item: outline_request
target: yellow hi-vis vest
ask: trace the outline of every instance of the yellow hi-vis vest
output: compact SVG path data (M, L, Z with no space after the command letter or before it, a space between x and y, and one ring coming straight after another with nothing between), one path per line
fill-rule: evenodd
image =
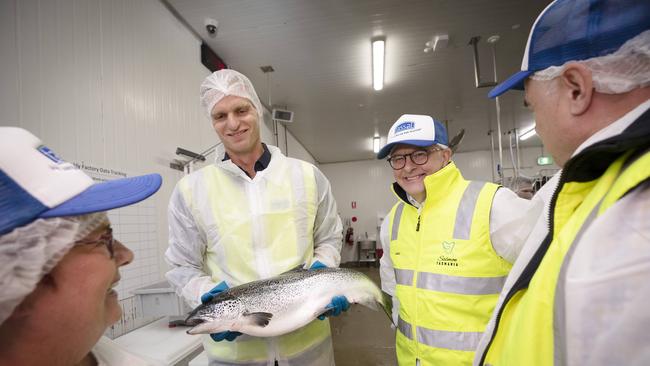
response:
M194 217L207 237L208 244L205 256L204 271L212 276L215 283L225 280L230 287L279 274L302 264L311 262L313 255L313 227L318 206L318 197L313 165L283 156L276 147L268 146L273 155L269 166L251 179L233 164L211 165L201 169L192 179L184 179L179 182L179 187ZM232 342L227 341L215 342L208 336L204 336L203 345L212 364L225 365L273 365L275 359L282 365L300 366L305 365L333 365L329 320L315 320L306 326L288 334L279 337L261 338L243 335Z
M529 265L526 269L531 277L527 287L523 285L513 288L507 296L496 324L496 330L481 363L487 365L567 365L567 352L565 348L566 330L564 319L564 310L565 298L564 286L567 267L582 235L595 219L602 214L618 200L641 183L650 179L650 153L646 152L641 154L629 151L619 157L596 179L574 179L566 177L571 168L581 164L567 164L551 204L551 229L548 236ZM582 168L603 162L601 161L582 162ZM529 266L539 263L537 269Z
M390 216L390 256L395 268L396 286L395 294L400 303L396 344L397 357L400 365L415 365L418 359L422 366L433 365L471 365L475 350L489 319L511 265L495 253L490 240L489 221L493 198L499 186L491 183L465 180L453 162L439 171L425 178L426 199L420 214L415 207L407 203L404 192L397 184L393 185L394 192L403 200L393 207Z

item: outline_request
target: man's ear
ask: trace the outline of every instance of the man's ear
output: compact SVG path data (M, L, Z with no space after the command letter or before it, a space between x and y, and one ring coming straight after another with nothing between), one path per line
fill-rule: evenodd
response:
M23 299L23 300L15 309L12 316L16 318L27 317L31 314L33 307L40 301L42 297L45 293L50 292L56 289L56 283L54 278L51 273L49 273L44 275L37 285L35 289Z
M588 109L592 101L593 95L593 84L591 71L584 65L577 63L569 63L559 78L564 91L562 96L568 98L569 104L569 111L572 115L577 116L584 114Z
M451 149L447 148L445 149L443 149L442 152L443 157L445 160L445 164L443 165L447 165L449 162L451 158L452 153Z

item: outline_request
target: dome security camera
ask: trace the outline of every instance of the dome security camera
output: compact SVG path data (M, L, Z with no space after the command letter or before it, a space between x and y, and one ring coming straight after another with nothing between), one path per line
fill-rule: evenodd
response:
M206 18L204 23L207 31L209 35L213 37L216 36L218 28L218 21L213 19L207 18Z

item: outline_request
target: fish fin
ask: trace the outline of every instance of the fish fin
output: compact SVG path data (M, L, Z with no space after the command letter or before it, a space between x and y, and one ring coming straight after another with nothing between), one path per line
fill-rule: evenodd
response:
M244 317L252 323L258 326L262 327L266 327L269 323L273 316L273 314L265 312L255 312L253 313L246 313L245 312Z
M303 263L304 264L300 264L282 273L283 274L294 272L304 271L308 269L305 268L305 264Z
M380 290L381 297L364 298L359 301L355 301L355 303L359 303L373 310L377 311L382 310L388 317L394 326L394 323L392 317L392 297L388 294Z

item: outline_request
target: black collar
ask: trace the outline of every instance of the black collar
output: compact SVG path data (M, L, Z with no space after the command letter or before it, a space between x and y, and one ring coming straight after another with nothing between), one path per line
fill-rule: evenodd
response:
M392 185L394 193L398 196L399 199L412 206L414 206L410 201L407 194L403 188L396 182L395 181Z
M267 168L270 163L272 156L266 144L262 142L263 153L258 160L254 163L254 171L257 172L261 171ZM222 161L231 160L227 152L226 152ZM240 167L240 169L248 175L244 169Z

